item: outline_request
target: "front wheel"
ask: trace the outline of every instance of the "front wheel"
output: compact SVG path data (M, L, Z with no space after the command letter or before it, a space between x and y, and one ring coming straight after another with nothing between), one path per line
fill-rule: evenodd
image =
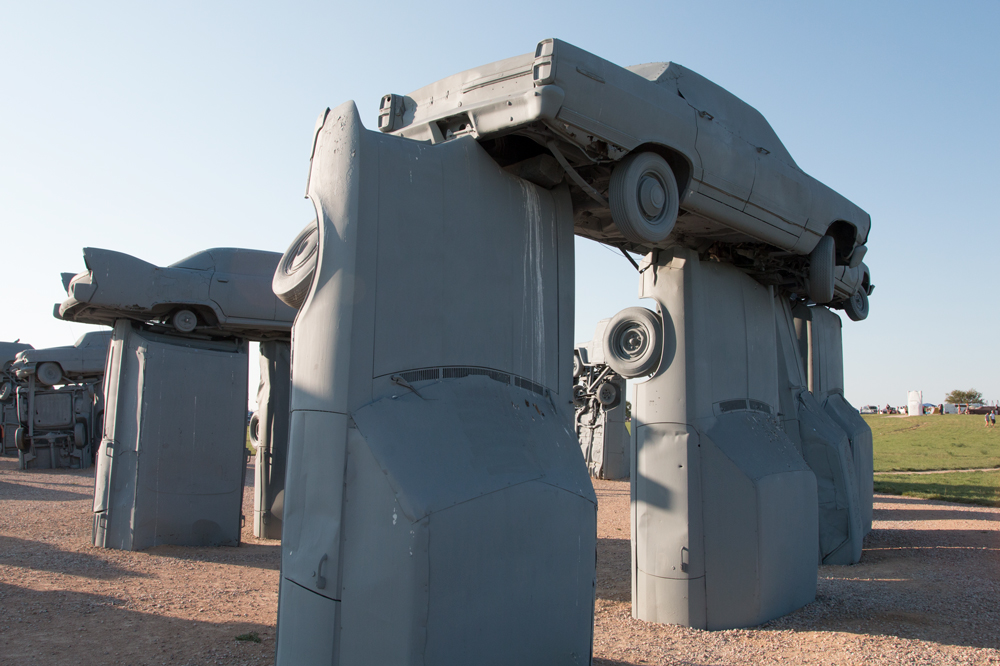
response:
M626 378L635 378L651 374L659 365L662 347L662 324L658 316L650 310L640 307L631 307L623 310L612 318L605 330L603 344L606 363L616 373Z
M844 309L849 318L853 321L861 321L867 318L869 311L869 300L867 292L862 288L855 292L849 300L844 305Z
M627 240L642 245L663 243L672 232L677 219L679 208L679 195L676 180L671 168L664 158L654 152L639 152L627 156L613 169L609 191L609 203L613 219L618 229Z

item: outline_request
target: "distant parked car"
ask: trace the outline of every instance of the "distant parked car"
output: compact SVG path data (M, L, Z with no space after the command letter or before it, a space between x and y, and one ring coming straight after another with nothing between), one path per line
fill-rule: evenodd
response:
M271 289L271 282L281 253L233 248L215 248L199 252L167 267L159 267L123 253L97 248L84 248L84 258L87 270L76 275L62 274L69 298L55 308L55 316L63 320L111 325L118 319L125 318L157 324L183 333L238 334L255 339L283 338L288 336L296 311L279 300Z
M557 39L541 40L533 52L455 74L405 96L392 94L382 97L378 126L381 131L435 144L468 137L475 138L501 167L537 184L551 188L566 178L574 200L575 233L613 246L642 253L679 244L724 257L765 283L787 286L825 305L835 299L834 266L859 267L865 255L871 217L855 204L801 170L760 112L713 82L676 63L652 63L624 68Z
M878 414L879 410L877 406L873 405L866 405L861 407L860 412L862 414Z

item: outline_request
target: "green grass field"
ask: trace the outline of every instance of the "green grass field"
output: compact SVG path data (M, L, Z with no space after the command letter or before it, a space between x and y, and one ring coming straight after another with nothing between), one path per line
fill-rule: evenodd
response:
M989 506L1000 506L1000 472L951 472L938 474L875 475L875 492Z
M1000 467L1000 427L986 428L982 417L975 415L931 415L915 417L893 417L878 415L864 415L873 432L874 452L874 468L876 472L987 468Z
M986 428L982 417L975 415L935 415L902 418L877 415L864 415L873 432L875 480L875 492L990 506L1000 506L1000 472L952 472L940 474L919 474L885 475L877 472L970 469L1000 467L1000 427Z

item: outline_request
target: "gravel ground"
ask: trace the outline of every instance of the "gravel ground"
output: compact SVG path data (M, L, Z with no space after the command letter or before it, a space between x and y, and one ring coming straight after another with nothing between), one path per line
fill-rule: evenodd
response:
M795 613L757 628L714 632L643 623L631 618L630 599L628 482L597 481L599 508L598 584L594 650L596 666L628 666L642 664L1000 664L1000 510L891 496L877 496L875 529L867 539L861 564L850 567L821 567L817 600ZM0 664L24 666L39 664L173 664L272 664L279 561L278 542L253 539L248 521L240 548L160 547L137 553L99 549L90 545L93 471L17 471L15 459L0 457ZM256 631L262 642L237 641L235 636ZM252 493L246 492L243 513L252 512Z

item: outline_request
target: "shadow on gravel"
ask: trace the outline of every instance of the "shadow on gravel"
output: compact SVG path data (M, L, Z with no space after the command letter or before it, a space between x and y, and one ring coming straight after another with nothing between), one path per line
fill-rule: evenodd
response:
M999 517L994 513L974 511L981 507L995 508L999 505L991 499L979 497L984 491L983 487L972 485L942 485L915 482L909 483L904 480L893 480L892 485L901 492L911 491L940 494L944 496L955 495L967 497L968 501L958 503L951 501L898 496L890 500L883 497L877 499L878 503L895 505L892 509L875 508L874 513L874 520L899 521L968 519L973 520L987 520L996 521ZM940 502L938 509L910 509L905 507L919 504L925 506L929 502Z
M993 530L941 530L931 529L875 529L866 537L861 562L852 566L820 566L816 601L790 614L762 625L762 630L787 630L799 632L828 631L887 636L974 648L1000 648L1000 532Z
M70 501L93 498L93 494L74 492L41 486L0 481L0 499L30 501Z
M629 539L599 538L597 542L597 584L596 597L604 599L618 601L631 601L631 569L630 564L631 548Z
M263 569L276 570L280 569L280 541L272 544L242 544L238 547L221 546L217 547L190 547L170 545L156 546L141 552L151 555L180 560L229 564L233 564Z
M148 576L121 567L100 557L84 551L62 551L50 543L22 539L6 536L0 536L0 565L95 579L110 579L122 577L144 578Z
M171 617L179 612L166 599L162 603L168 608L136 610L125 607L129 600L113 594L105 595L60 590L40 591L0 584L0 623L5 627L0 636L0 663L24 666L67 664L94 666L109 664L214 664L221 665L272 664L274 652L274 626L251 622L226 620L217 622ZM236 636L256 632L262 642L237 641Z

